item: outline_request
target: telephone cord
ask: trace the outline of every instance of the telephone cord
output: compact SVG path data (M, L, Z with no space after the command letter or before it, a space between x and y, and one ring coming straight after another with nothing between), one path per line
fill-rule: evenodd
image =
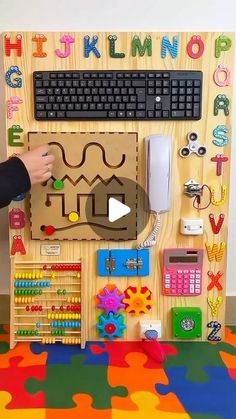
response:
M160 229L160 214L158 213L153 213L155 214L155 218L152 230L151 232L146 239L146 240L139 244L137 248L138 249L146 248L151 247L156 245Z

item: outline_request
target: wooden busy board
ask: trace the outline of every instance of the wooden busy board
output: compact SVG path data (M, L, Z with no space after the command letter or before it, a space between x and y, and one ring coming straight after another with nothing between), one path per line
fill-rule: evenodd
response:
M233 77L234 33L197 33L202 42L197 46L192 46L194 33L116 33L116 51L123 52L124 56L111 57L108 37L109 33L98 33L97 46L102 56L98 59L93 52L86 59L83 48L84 37L88 35L92 38L95 34L79 33L70 33L74 38L69 57L62 58L55 54L56 49L63 51L64 46L59 40L64 34L57 32L40 34L25 31L21 36L21 45L18 49L8 49L4 51L4 63L5 73L12 66L18 66L22 73L23 87L14 89L5 84L5 103L13 96L19 97L22 101L10 119L6 117L6 136L8 155L21 152L35 146L45 139L52 141L57 137L62 143L66 141L66 147L69 158L76 162L73 154L74 140L70 137L77 136L80 150L91 141L95 142L94 137L89 138L90 133L105 133L100 140L100 146L111 133L121 133L117 138L114 134L106 149L112 164L117 164L122 154L128 154L129 161L128 170L117 174L135 179L137 174L138 183L145 189L145 165L144 138L151 134L162 134L170 136L172 140L172 188L171 211L161 214L161 228L157 246L151 249L150 272L149 276L123 277L97 276L97 249L134 249L148 234L151 228L151 219L138 239L120 241L108 240L84 240L83 234L74 239L73 233L53 236L46 241L39 227L49 222L39 191L43 190L40 186L32 188L31 201L29 195L25 200L11 203L9 211L17 207L26 213L26 225L20 229L9 229L11 249L14 236L21 235L26 252L25 256L17 252L11 259L12 263L11 280L11 345L22 338L18 338L19 323L29 323L29 317L25 309L26 303L17 304L14 298L14 273L20 271L20 267L30 265L30 272L34 273L45 264L82 263L81 281L78 277L78 290L81 282L81 345L87 340L100 340L96 326L100 312L96 307L95 295L107 284L115 284L122 293L128 287L147 287L152 293L153 304L148 313L137 316L122 311L125 318L126 329L123 336L124 340L140 340L139 325L140 319L160 319L162 326L162 340L176 339L172 331L172 307L199 307L202 313L202 336L196 340L206 340L212 329L206 325L213 320L217 321L223 328L218 334L222 337L223 333L225 307L228 210L228 195L222 205L212 205L201 211L193 208L193 200L184 194L184 184L191 179L215 188L215 203L221 200L221 188L224 184L229 190L230 160L223 165L223 173L218 177L216 173L216 164L210 159L218 154L223 154L230 159L231 142L232 100L232 85L227 73L229 83L222 87L215 82L213 76L219 65L224 64ZM32 73L37 70L76 70L74 69L95 70L129 69L172 70L199 70L203 72L203 109L202 118L198 121L61 121L57 122L37 121L34 118ZM203 278L201 295L192 297L162 296L163 250L169 248L194 248L203 249ZM197 132L199 143L206 147L207 153L203 158L193 154L183 160L178 151L187 144L187 136L188 132ZM180 217L191 219L200 218L204 220L204 234L196 236L180 234ZM141 56L138 52L133 57L132 48L133 36L140 37L142 44L146 36L151 36L152 48ZM214 103L216 96L224 93L229 100L229 114L225 115L222 109L214 116ZM174 36L178 37L178 50L175 58L167 51L165 59L162 53L163 37L168 37L172 45ZM222 148L213 143L214 138L213 130L220 125L224 125L228 131L226 136L228 140ZM10 146L8 142L9 129L14 125L19 125L24 131L19 133L22 147ZM218 234L213 232L209 217L210 213L214 214L216 225L220 214L224 214L224 222ZM232 45L225 43L225 48L215 53L216 40L221 36L227 36ZM219 271L223 272L219 282L208 291L210 280L209 270L216 276ZM142 200L138 196L138 217L141 221L146 216ZM216 258L206 246L221 245L221 257ZM208 297L216 302L220 296L221 305L214 314L208 303ZM11 43L16 43L17 31L9 34ZM111 175L106 167L103 174L102 169L98 172L103 178ZM46 244L55 245L54 250L46 248L43 253L41 247ZM47 295L42 302L50 308L53 302L47 301ZM68 206L72 207L71 200L71 191L69 186ZM37 320L37 313L32 313L31 320ZM59 151L55 148L56 159L60 160ZM55 171L59 170L61 177L63 169L57 165ZM22 316L18 322L15 317L16 312ZM24 339L32 340L36 336L25 336ZM136 138L138 142L138 156L136 156ZM36 39L40 37L44 40L40 44ZM91 179L95 177L95 171L91 171ZM70 290L76 290L76 285L71 285ZM86 176L90 177L90 172L87 167ZM91 232L89 239L96 239ZM131 235L128 239L135 237L134 230ZM63 281L63 275L56 280ZM221 73L219 81L223 83Z

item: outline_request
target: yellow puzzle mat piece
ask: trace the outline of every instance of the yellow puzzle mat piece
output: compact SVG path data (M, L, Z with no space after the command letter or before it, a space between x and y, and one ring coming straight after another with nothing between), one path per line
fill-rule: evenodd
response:
M127 411L115 409L112 410L112 419L146 419L144 418L153 419L190 419L190 416L186 413L181 413L167 412L162 410L158 410L158 405L160 404L160 400L158 396L153 393L142 391L131 393L130 397L137 406L137 410L133 411Z
M46 417L46 410L44 409L5 409L5 407L9 404L12 399L12 397L10 393L1 390L0 395L0 418L3 419L45 419Z

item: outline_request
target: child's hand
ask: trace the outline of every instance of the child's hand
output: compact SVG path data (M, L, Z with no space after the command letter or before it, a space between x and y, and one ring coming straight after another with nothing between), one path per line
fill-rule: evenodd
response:
M31 185L47 181L52 175L52 169L53 165L52 164L55 159L54 155L49 154L49 149L48 145L43 145L31 151L29 151L17 156L17 157L21 159L25 166L28 172L31 181Z

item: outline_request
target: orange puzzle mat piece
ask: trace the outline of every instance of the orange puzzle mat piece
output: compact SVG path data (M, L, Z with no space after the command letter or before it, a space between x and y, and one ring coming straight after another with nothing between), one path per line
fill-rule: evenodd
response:
M44 352L44 353L37 355L31 352L30 346L30 342L20 342L12 349L8 352L4 354L0 354L0 364L1 368L6 368L10 367L10 359L14 358L15 357L21 357L23 356L22 360L18 363L18 366L21 367L34 366L45 365L47 360L47 353Z
M112 419L112 409L105 410L103 409L99 410L92 407L93 400L91 396L86 394L78 394L73 396L73 400L77 405L76 407L69 409L46 409L46 419L67 419L65 418L72 419ZM33 417L30 419L34 419Z

